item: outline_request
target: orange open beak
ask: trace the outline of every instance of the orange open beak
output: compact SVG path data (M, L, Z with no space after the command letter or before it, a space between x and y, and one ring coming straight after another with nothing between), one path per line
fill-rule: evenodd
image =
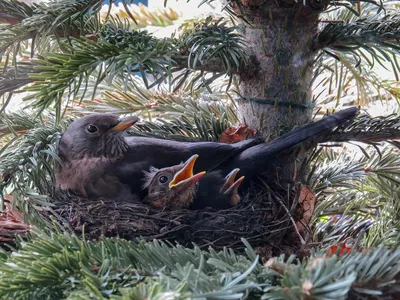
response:
M222 193L227 194L235 190L237 190L240 185L243 181L245 177L243 176L239 178L239 179L235 181L235 179L240 170L241 169L237 168L233 170L225 177L225 182L220 191Z
M238 191L238 189L240 185L243 181L245 178L245 176L243 176L241 177L232 184L228 189L223 192L224 194L237 193Z
M123 118L122 118L118 124L110 129L109 131L114 132L121 132L125 130L133 125L140 120L139 119L137 116L128 116Z
M223 192L225 192L227 190L234 184L236 176L240 170L239 168L236 168L230 172L225 178L225 182L220 191Z
M196 183L202 177L207 173L204 171L193 175L193 171L195 162L198 157L198 155L196 154L192 156L185 162L183 169L178 172L174 177L172 181L169 184L169 188L171 188L175 187L179 185L188 185Z

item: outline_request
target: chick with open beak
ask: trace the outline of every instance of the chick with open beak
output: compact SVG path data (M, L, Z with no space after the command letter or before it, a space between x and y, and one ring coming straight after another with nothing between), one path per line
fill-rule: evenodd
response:
M246 177L242 176L236 180L236 177L241 169L237 168L224 177L221 171L212 171L207 173L199 182L199 187L196 194L196 198L191 207L193 209L202 209L206 207L210 207L218 209L227 209L240 203L241 197L238 189Z
M192 203L197 191L199 181L207 172L200 172L196 174L193 174L194 164L199 155L193 155L184 163L175 166L159 169L151 168L149 172L145 172L146 181L142 188L147 189L147 194L143 201L145 203L158 208L166 208L172 210L188 208Z
M238 191L238 188L245 178L245 176L242 176L236 180L235 181L236 177L240 170L241 169L237 168L233 170L225 177L225 182L221 188L219 192L229 198L228 204L232 206L236 205L240 202L241 198Z
M155 207L160 208L176 209L189 208L198 209L208 207L223 209L236 205L240 202L240 198L238 188L244 179L244 175L235 181L239 169L235 169L224 178L219 172L213 171L209 173L201 172L193 175L193 168L198 155L194 155L182 164L161 169L151 168L150 172L146 172L146 182L143 187L148 190L143 202Z

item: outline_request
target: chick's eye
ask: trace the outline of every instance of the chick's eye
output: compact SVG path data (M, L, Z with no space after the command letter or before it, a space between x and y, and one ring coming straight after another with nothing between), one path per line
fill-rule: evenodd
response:
M98 131L98 128L94 125L88 125L86 129L89 133L94 133Z
M159 182L162 183L166 183L168 180L169 179L165 176L161 176L159 179Z

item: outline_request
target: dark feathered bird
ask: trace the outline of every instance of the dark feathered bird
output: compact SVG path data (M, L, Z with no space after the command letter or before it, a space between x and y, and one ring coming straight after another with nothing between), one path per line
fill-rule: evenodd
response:
M213 142L180 142L153 138L139 137L131 137L124 138L129 146L124 158L117 163L115 171L121 182L131 187L132 191L140 191L140 180L143 176L143 170L148 170L151 166L158 169L179 164L183 161L185 161L195 154L199 155L194 168L194 172L196 173L216 167L221 163L232 158L244 150L260 143L262 141L257 138L243 141L238 143L232 144ZM144 193L139 196L143 197Z
M225 177L220 170L208 172L199 182L195 200L190 207L192 209L202 209L206 207L210 207L218 209L226 209L239 204L241 197L239 193L239 187L245 178L246 177L242 176L236 180L236 176L241 169L236 168L227 175Z
M354 118L359 110L355 106L327 116L318 121L304 125L281 136L270 142L257 145L244 150L230 159L218 165L216 169L220 170L223 172L229 172L233 167L240 168L239 176L246 176L245 184L241 185L242 192L248 189L250 183L252 183L257 176L262 174L264 175L269 172L274 171L278 168L283 167L280 165L282 158L287 161L291 159L287 152L284 156L285 151L289 150L293 152L293 147L298 145L307 140L317 140L326 135L338 126Z
M59 152L63 167L56 169L57 186L63 190L70 189L86 196L109 197L119 200L128 200L135 196L143 197L141 186L144 170L148 170L152 166L159 169L178 164L188 159L195 154L199 155L194 172L218 170L225 174L236 168L240 168L248 181L260 170L269 165L271 156L292 147L312 137L321 135L350 119L354 118L358 110L354 107L339 112L326 117L319 121L305 125L268 143L261 143L260 139L253 139L231 144L212 142L179 142L152 138L124 136L123 131L138 120L134 117L120 120L117 116L110 114L92 114L78 119L71 123L61 138Z
M132 116L121 119L117 116L112 114L92 114L81 118L71 123L61 138L59 145L59 155L62 165L58 165L55 171L56 185L60 190L70 190L85 197L106 197L113 198L117 200L137 200L140 199L132 194L129 186L123 184L115 173L115 167L124 157L129 148L129 145L124 137L126 134L125 130L138 121L138 117Z
M179 164L195 154L205 157L196 164L196 169L205 170L217 165L221 162L260 142L256 139L248 140L234 144L230 144L211 142L198 142L186 143L159 139L127 136L125 130L139 120L137 117L128 117L121 119L117 116L112 114L90 114L72 122L62 136L59 145L59 155L62 165L56 168L56 186L62 190L71 190L85 197L107 197L117 200L136 200L144 196L141 190L141 180L143 176L143 170L147 170L151 167L160 168Z
M238 188L244 178L244 176L234 181L239 169L234 170L224 177L219 171L214 171L209 173L201 172L193 175L194 164L199 155L193 155L189 160L181 164L160 169L152 168L145 172L145 182L142 187L147 191L143 202L157 208L178 209L189 208L198 209L208 207L223 209L236 205L240 202L240 197L238 193Z

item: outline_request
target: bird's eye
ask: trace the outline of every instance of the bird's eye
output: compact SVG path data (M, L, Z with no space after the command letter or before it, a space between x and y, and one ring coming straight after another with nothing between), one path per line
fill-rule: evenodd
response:
M159 181L161 183L166 183L168 180L167 176L160 176Z
M96 133L98 130L97 126L93 125L91 125L91 124L87 126L86 130L90 133Z

